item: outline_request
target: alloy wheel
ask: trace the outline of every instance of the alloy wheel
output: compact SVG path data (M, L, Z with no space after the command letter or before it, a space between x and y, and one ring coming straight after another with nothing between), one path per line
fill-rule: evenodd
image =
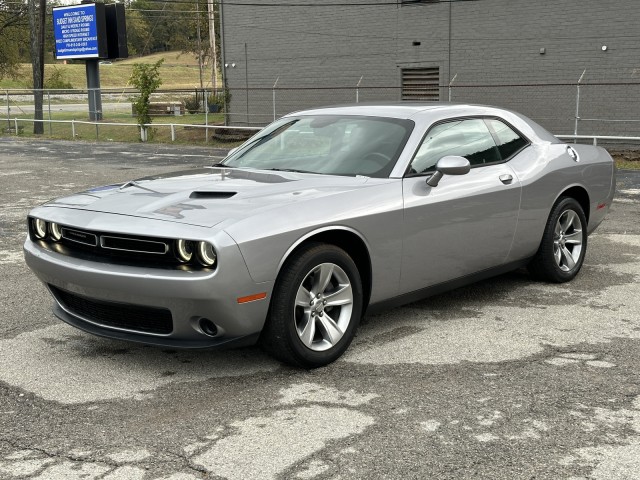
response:
M583 238L582 224L578 215L575 211L568 209L563 212L559 217L554 230L553 251L555 261L557 266L563 271L567 272L575 268L579 261L582 250Z
M328 350L334 346L341 340L351 321L354 301L351 283L347 274L341 267L333 263L323 263L313 268L304 278L297 291L294 309L294 314L297 334L304 345L311 350L320 352Z

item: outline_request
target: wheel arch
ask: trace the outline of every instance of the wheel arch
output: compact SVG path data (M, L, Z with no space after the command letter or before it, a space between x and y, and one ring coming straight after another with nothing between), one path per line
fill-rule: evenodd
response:
M560 197L570 197L575 199L579 203L583 210L588 224L590 216L590 198L588 192L584 186L578 185L574 185L567 188L560 193L555 200L554 205Z
M285 253L279 263L276 276L276 283L286 261L296 252L307 245L314 242L330 244L334 245L344 250L353 260L360 273L364 296L363 301L363 313L365 312L370 299L372 287L372 267L369 247L363 235L351 228L343 226L328 226L308 233L296 241Z

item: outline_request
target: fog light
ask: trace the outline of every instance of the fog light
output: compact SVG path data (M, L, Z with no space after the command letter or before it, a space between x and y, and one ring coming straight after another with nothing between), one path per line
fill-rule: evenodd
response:
M197 253L198 259L203 266L209 267L214 265L216 261L217 257L214 247L210 244L206 242L198 242Z
M39 239L43 239L46 237L47 231L47 224L44 220L40 219L35 219L33 223L34 231L35 236Z
M54 241L58 241L62 238L62 233L60 225L56 223L50 223L49 228L51 236Z
M178 259L183 262L189 262L193 255L193 242L181 239L176 241L176 251Z

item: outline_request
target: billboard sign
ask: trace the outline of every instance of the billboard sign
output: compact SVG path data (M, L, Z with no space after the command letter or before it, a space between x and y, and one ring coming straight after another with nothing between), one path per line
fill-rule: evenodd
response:
M104 4L82 4L80 5L66 6L53 8L53 19L56 59L76 59L107 58L106 36L105 32L106 28L105 21Z

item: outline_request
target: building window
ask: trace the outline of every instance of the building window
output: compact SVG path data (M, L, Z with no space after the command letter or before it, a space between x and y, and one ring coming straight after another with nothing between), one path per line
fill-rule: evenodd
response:
M430 68L410 68L402 69L401 73L402 77L402 101L439 101L440 97L439 74L439 67L432 67Z

